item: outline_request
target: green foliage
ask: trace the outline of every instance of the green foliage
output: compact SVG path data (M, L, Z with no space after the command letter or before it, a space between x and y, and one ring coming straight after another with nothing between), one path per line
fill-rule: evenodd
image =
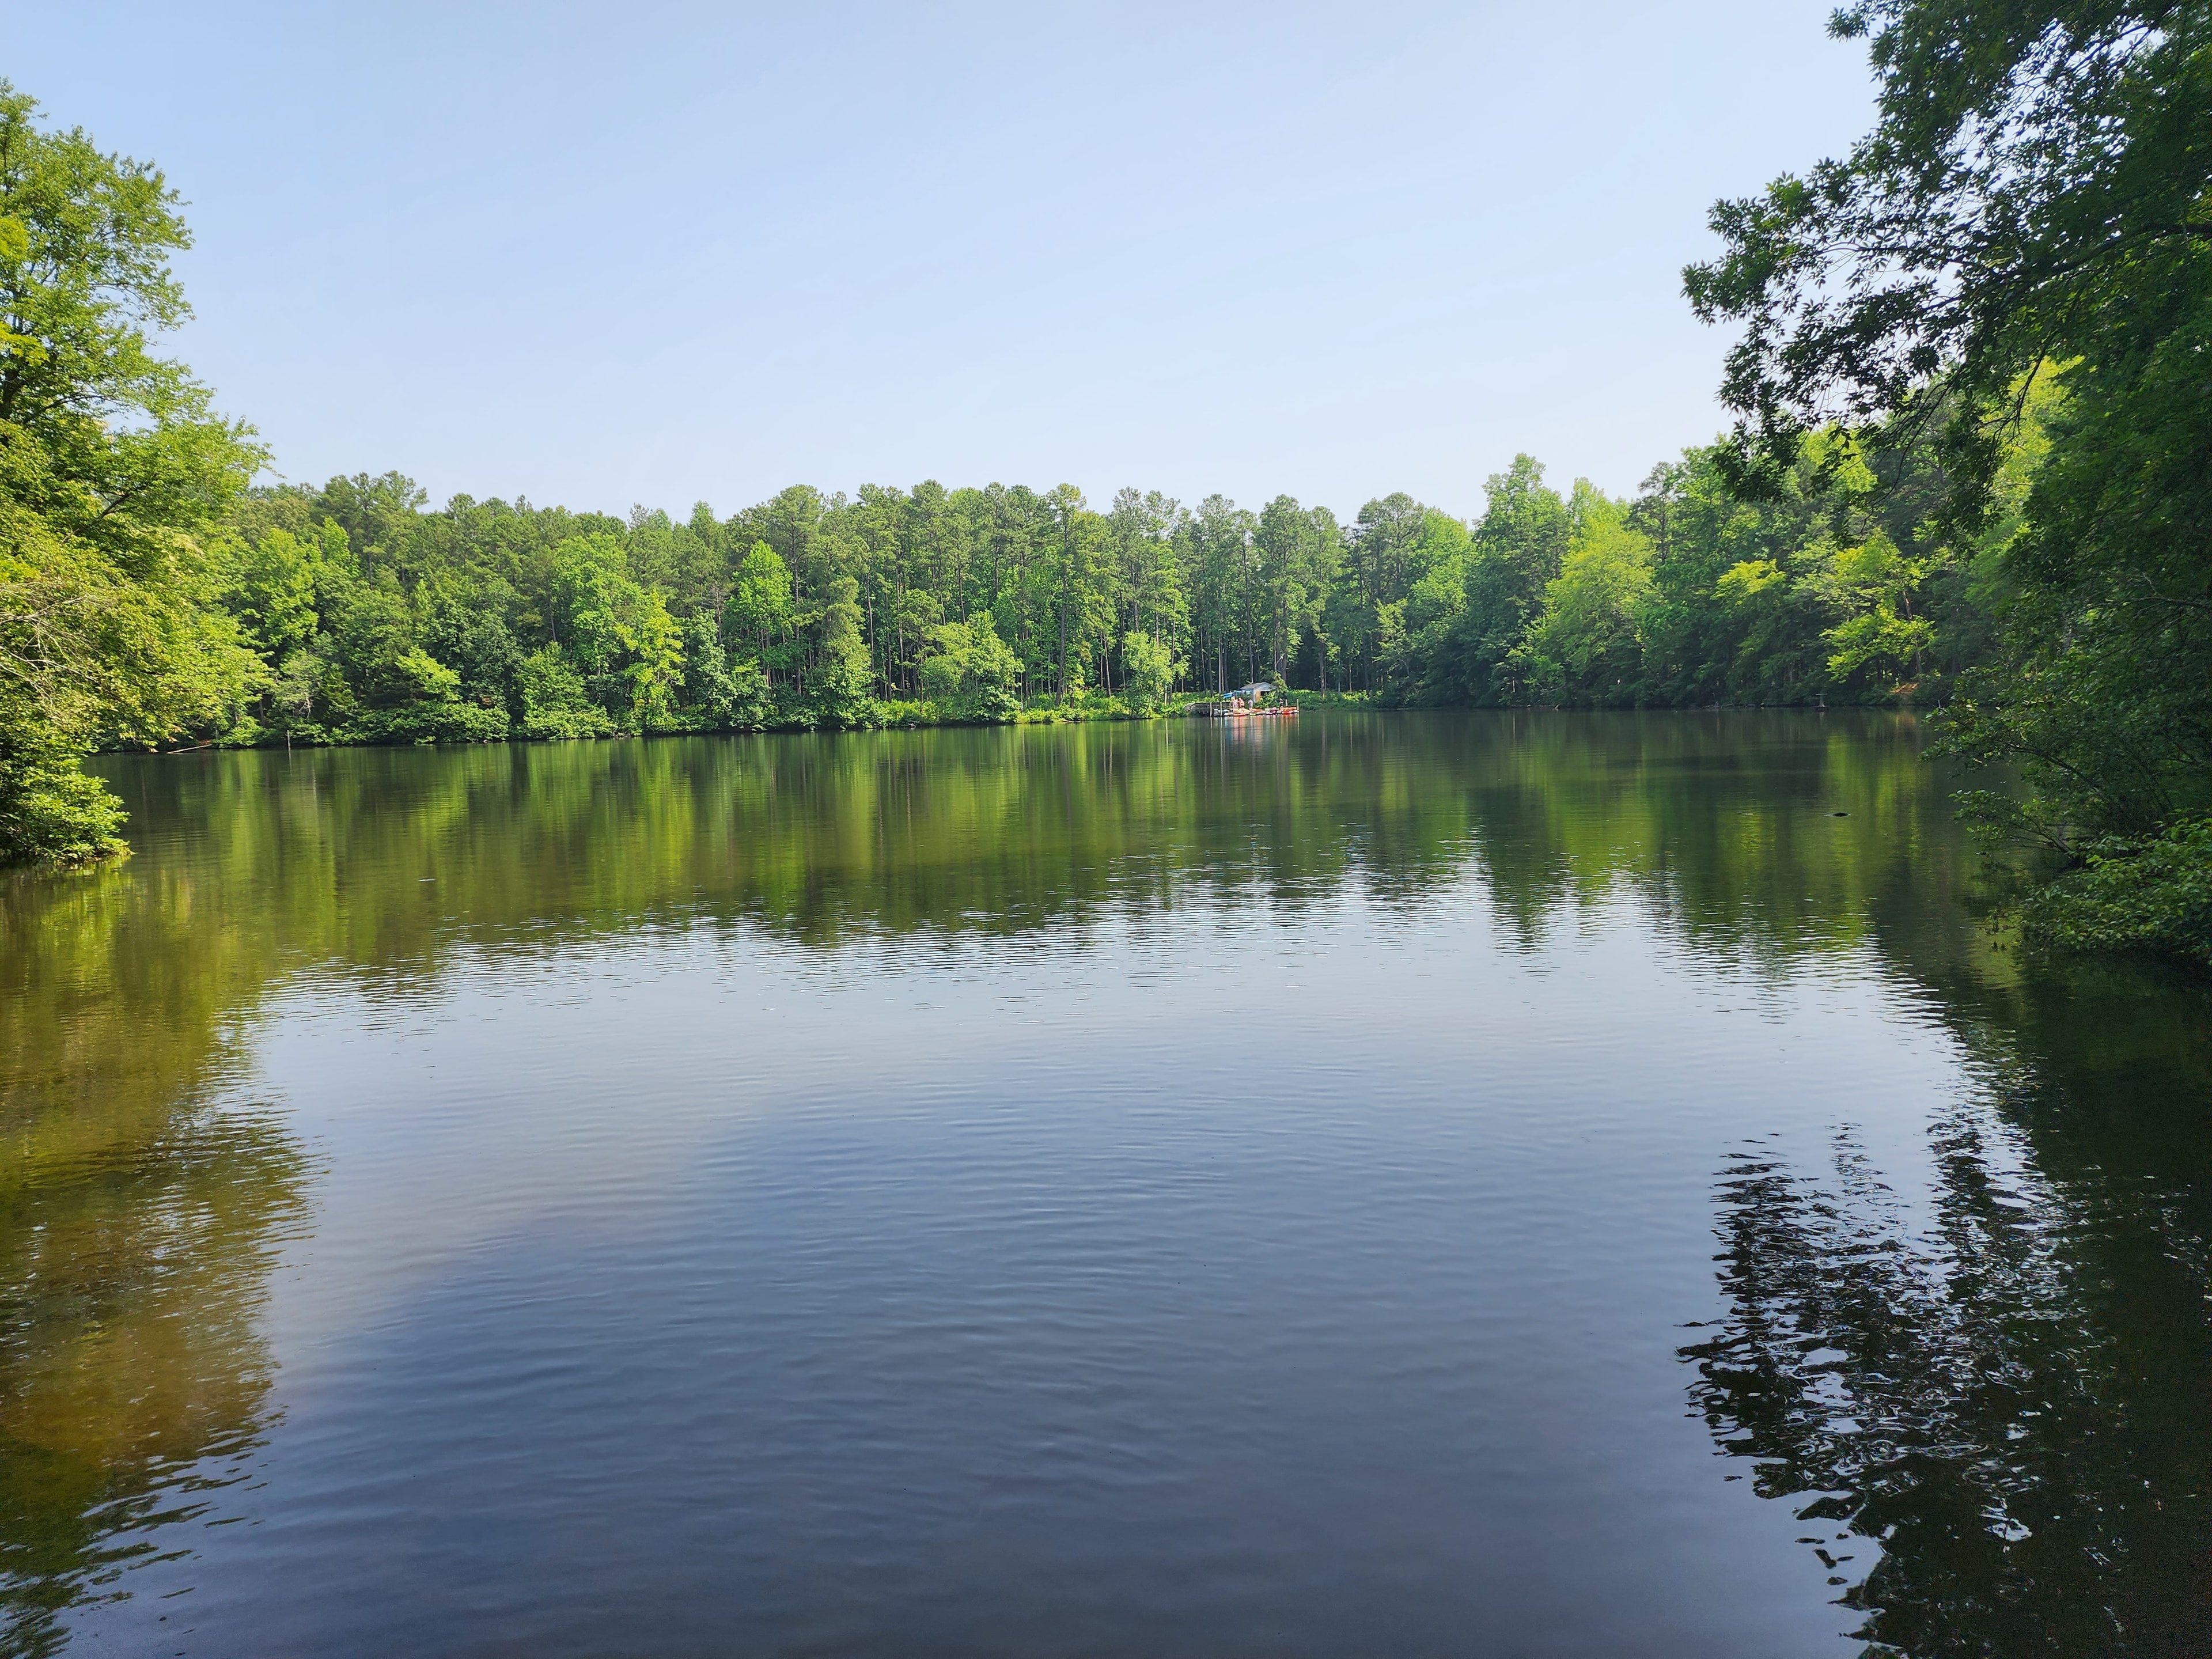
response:
M2142 950L2180 958L2201 968L2212 968L2212 816L2172 823L2158 835L2134 839L2102 838L2081 848L2081 865L2031 896L2021 908L2023 934L2032 941L2072 950Z
M1127 697L1133 708L1142 714L1153 714L1164 708L1176 680L1185 672L1188 665L1176 661L1166 644L1133 631L1123 637L1121 650L1127 677Z
M872 723L871 653L862 634L863 613L858 601L859 587L856 580L846 576L834 582L820 621L820 646L807 680L807 708L815 719L834 726L857 727Z
M363 737L374 741L422 743L498 741L508 735L510 721L506 708L462 697L462 676L415 645L401 652L391 665L391 680L397 688L387 705L366 713L358 729Z
M608 735L614 728L611 716L589 701L581 675L559 644L549 641L524 660L520 668L519 688L523 709L522 732L527 737L542 739L587 738Z
M189 241L172 192L154 168L100 151L83 133L40 131L33 101L0 81L0 861L80 861L117 850L120 811L100 784L74 772L75 759L100 744L155 741L230 714L266 676L216 599L220 583L208 536L261 459L246 431L211 414L207 394L179 363L155 356L149 337L188 315L167 261Z
M2031 834L2092 865L2061 894L2136 892L2118 869L2129 857L2171 860L2199 843L2167 836L2212 802L2212 220L2204 135L2212 130L2212 11L2165 4L1961 6L1950 0L1869 0L1837 15L1838 33L1869 39L1881 94L1878 124L1846 158L1713 211L1726 253L1685 275L1699 313L1744 325L1723 392L1741 416L1730 470L1755 486L1771 486L1816 425L1841 418L1876 449L1929 442L1943 482L1929 514L1958 556L1940 586L1970 588L1990 611L1946 714L1950 751L1972 763L2018 768L2033 789L2025 804L1986 790L1968 803L1990 830ZM1833 668L1881 663L1914 675L1942 631L1908 607L1923 560L1868 541L1832 562L1838 600L1853 613L1832 630ZM2146 873L2140 893L2180 893L2160 875ZM2111 931L2069 922L2061 931L2086 939Z
M1486 481L1486 510L1478 525L1465 579L1466 609L1454 629L1451 648L1457 680L1472 699L1481 703L1517 701L1522 688L1515 659L1516 648L1530 628L1539 624L1547 589L1560 570L1574 526L1565 502L1543 483L1544 467L1532 458L1522 453L1508 471Z
M629 706L641 730L661 730L669 727L674 713L674 696L684 683L684 656L680 630L668 610L665 596L657 589L636 597L617 620L617 636L625 654Z
M81 770L82 750L33 727L0 731L0 840L13 860L65 865L86 863L122 850L119 833L125 817L120 802L98 781Z
M1632 702L1640 688L1643 665L1639 623L1653 589L1651 544L1646 537L1626 526L1621 506L1596 498L1577 526L1559 574L1547 585L1543 607L1510 660L1513 671L1539 702L1604 704Z
M695 612L684 624L682 649L686 685L692 700L693 726L714 729L760 729L772 715L766 676L757 660L730 661L710 611Z
M510 735L510 721L506 710L453 699L428 699L374 713L365 720L360 731L365 740L416 744L497 742Z
M1824 639L1832 648L1827 669L1838 679L1846 678L1872 664L1904 680L1917 674L1919 664L1935 640L1932 623L1911 613L1912 597L1926 575L1922 565L1904 556L1887 537L1877 532L1856 547L1823 550L1823 573L1837 607L1846 613L1844 619L1824 632Z
M723 619L724 637L736 643L742 659L758 664L767 672L787 665L785 647L794 624L792 575L781 557L764 541L754 541L733 572Z
M985 611L973 623L942 623L929 631L927 652L919 665L920 683L926 697L958 717L1000 721L1012 719L1021 707L1016 690L1020 665L999 635L990 615Z
M505 708L516 731L544 736L1010 718L1023 704L1158 710L1176 690L1258 678L1405 704L1876 701L1950 684L1954 639L1986 636L1990 585L1941 544L1914 539L1924 489L1909 457L1880 477L1843 439L1814 440L1786 496L1748 503L1725 492L1719 450L1692 450L1626 503L1579 482L1563 496L1528 456L1491 480L1489 509L1474 525L1400 495L1370 502L1352 526L1283 495L1254 515L1214 496L1188 515L1167 498L1124 490L1109 514L1091 514L1073 492L866 489L854 500L795 489L720 523L701 508L684 524L641 511L630 522L464 497L425 512L410 482L391 475L256 492L231 513L223 601L268 671L230 741L383 741L422 730L423 702ZM427 686L411 652L457 675L458 687Z
M459 675L435 660L418 647L410 647L401 656L396 664L400 679L410 689L410 702L441 702L458 700L460 685Z
M229 542L233 560L226 600L265 659L273 663L310 644L320 627L318 606L319 545L277 528L254 543Z
M942 624L930 632L928 654L923 659L919 670L920 684L927 697L934 702L950 704L963 693L967 678L968 629L961 623Z

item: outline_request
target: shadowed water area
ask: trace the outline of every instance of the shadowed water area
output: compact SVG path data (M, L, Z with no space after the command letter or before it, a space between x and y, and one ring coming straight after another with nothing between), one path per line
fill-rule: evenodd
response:
M2183 1655L2212 1649L2212 999L2154 967L2027 964L1977 920L1990 893L1911 720L1880 715L1327 714L1304 720L112 759L137 856L105 872L0 879L0 1652L210 1656L877 1654Z

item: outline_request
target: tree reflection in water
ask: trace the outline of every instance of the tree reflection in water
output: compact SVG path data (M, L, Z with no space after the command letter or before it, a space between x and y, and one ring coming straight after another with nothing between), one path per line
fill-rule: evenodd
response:
M257 1324L272 1254L301 1215L305 1162L296 1143L268 1120L216 1102L238 1063L226 1026L258 993L261 964L240 958L234 925L195 912L177 885L111 872L73 882L58 900L25 883L1 890L0 995L0 1651L38 1655L59 1649L68 1609L122 1594L128 1565L184 1547L173 1523L204 1515L211 1492L239 1480L264 1430L272 1366Z
M272 1261L306 1223L311 1172L281 1113L246 1108L260 1012L303 968L388 986L432 988L458 952L537 957L662 924L709 927L828 951L861 937L1082 934L1101 919L1235 903L1286 919L1350 886L1376 907L1413 908L1471 872L1483 884L1499 949L1529 949L1626 896L1662 949L1755 981L1824 960L1923 990L1965 1046L1978 1092L1936 1130L1942 1180L1932 1209L1891 1194L1850 1140L1817 1171L1763 1146L1731 1163L1721 1190L1726 1319L1692 1347L1697 1405L1765 1492L1793 1501L1875 1648L1925 1654L2206 1652L2207 1294L2212 1133L2203 995L2120 972L2046 982L1994 951L1965 911L1973 868L1910 720L1790 715L1553 715L1320 717L1261 735L1141 726L568 744L447 752L328 751L114 762L142 849L128 866L90 877L0 879L0 1649L51 1651L73 1606L126 1590L129 1563L184 1548L270 1426L272 1361L258 1328Z
M2106 1050L2022 1052L2039 1030L2033 998L2021 1000L2027 1024L2002 1040L1986 1024L1962 1029L1990 1059L1978 1096L1931 1127L1936 1192L1924 1205L1899 1196L1846 1134L1823 1170L1806 1170L1771 1146L1752 1146L1732 1157L1718 1186L1725 1316L1682 1353L1698 1370L1690 1394L1724 1455L1748 1461L1756 1491L1794 1507L1871 1655L2195 1655L2212 1649L2212 1526L2205 1496L2212 1467L2212 1329L2205 1316L2212 1269L2203 1207L2204 1092L2200 1037L2184 1030L2106 1033ZM2079 986L2064 1017L2127 1016L2109 984Z

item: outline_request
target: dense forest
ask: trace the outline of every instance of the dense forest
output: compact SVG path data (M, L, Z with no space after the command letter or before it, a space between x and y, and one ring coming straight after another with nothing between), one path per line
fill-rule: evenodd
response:
M1786 491L1756 503L1731 495L1713 450L1658 468L1636 500L1613 500L1583 480L1562 495L1526 455L1488 483L1486 510L1469 521L1399 494L1367 502L1350 523L1282 495L1255 513L1216 495L1195 507L1128 488L1101 513L1073 489L864 486L852 497L798 486L722 520L702 502L684 520L641 507L624 519L459 496L433 512L398 474L251 490L216 532L216 601L252 654L230 705L206 714L198 735L229 742L451 740L1011 717L1020 707L1152 714L1177 690L1226 689L1255 679L1401 705L1804 703L1928 697L1987 637L1989 574L1915 538L1927 489L1909 470L1884 480L1838 437L1813 445Z
M160 171L40 124L32 99L0 84L0 846L15 860L76 862L118 848L119 808L78 763L99 746L425 742L1160 714L1176 695L1260 679L1388 705L1611 707L1910 702L1935 709L1950 752L2025 778L1967 801L1991 834L2040 845L2069 868L2028 907L2048 937L2212 956L2212 395L2202 364L2212 319L2212 16L2203 4L1962 9L1930 0L1881 0L1838 14L1836 33L1869 40L1881 100L1876 128L1848 157L1713 210L1722 256L1685 274L1696 312L1741 327L1723 390L1736 429L1655 469L1632 499L1553 484L1526 455L1492 477L1471 517L1394 495L1346 520L1283 495L1259 507L1125 489L1102 508L1070 486L795 488L728 515L634 509L625 517L459 495L434 508L399 474L257 486L272 458L156 341L188 313L168 260L190 238Z

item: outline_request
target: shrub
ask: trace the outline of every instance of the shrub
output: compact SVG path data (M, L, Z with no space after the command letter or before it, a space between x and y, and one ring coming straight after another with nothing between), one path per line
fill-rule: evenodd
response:
M2084 862L2027 900L2021 911L2024 936L2033 942L2075 950L2146 950L2212 968L2212 815L2182 822L2152 837L2099 840L2084 849Z

